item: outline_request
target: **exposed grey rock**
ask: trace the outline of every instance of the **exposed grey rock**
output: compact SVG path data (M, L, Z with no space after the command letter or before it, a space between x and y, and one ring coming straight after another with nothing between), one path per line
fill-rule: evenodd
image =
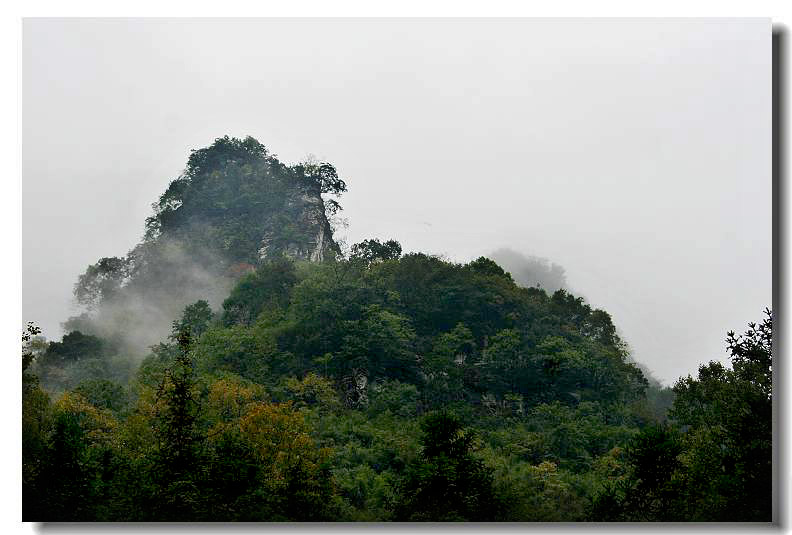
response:
M340 253L340 248L333 238L332 229L326 215L324 202L318 187L298 188L288 200L286 206L289 214L297 214L294 223L298 228L300 239L278 239L278 229L274 228L267 230L262 238L258 253L260 261L282 256L300 260L306 260L314 262L321 262Z

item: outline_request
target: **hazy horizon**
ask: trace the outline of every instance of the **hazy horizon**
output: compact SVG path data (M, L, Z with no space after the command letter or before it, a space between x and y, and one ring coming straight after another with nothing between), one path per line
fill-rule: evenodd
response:
M340 200L349 225L338 234L350 244L372 237L399 240L405 252L421 251L465 262L504 247L563 266L569 289L609 312L638 360L668 385L711 359L724 359L726 331L741 332L771 304L771 28L769 19L585 20L399 20L25 19L23 29L22 113L23 227L23 321L36 321L50 340L61 338L60 323L72 315L71 290L79 274L101 257L125 255L140 240L151 205L184 167L190 150L205 147L222 135L255 137L288 164L312 155L335 164L350 190Z

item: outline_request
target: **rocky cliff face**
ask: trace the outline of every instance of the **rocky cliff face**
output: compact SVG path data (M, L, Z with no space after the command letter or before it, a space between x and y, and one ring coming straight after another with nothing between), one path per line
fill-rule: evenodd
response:
M290 221L280 218L273 222L273 226L264 232L258 252L259 261L270 259L280 256L286 256L294 259L318 262L331 258L340 253L340 248L333 238L332 229L326 214L325 204L318 186L298 187L286 202L285 213L291 216Z
M191 152L185 171L172 182L155 205L155 214L147 219L146 242L151 243L166 240L175 240L184 245L194 257L210 253L226 266L241 263L254 264L263 260L285 256L308 261L322 261L341 251L333 238L327 215L341 208L333 198L323 199L324 194L337 196L346 191L346 184L338 176L333 165L325 162L304 162L289 166L281 162L256 140L249 137L243 140L225 137L218 139L209 147Z

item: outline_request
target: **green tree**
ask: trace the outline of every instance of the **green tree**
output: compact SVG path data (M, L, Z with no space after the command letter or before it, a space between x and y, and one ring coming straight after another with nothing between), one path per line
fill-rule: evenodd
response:
M422 438L422 459L408 468L406 479L401 491L401 500L396 509L396 519L410 521L481 521L494 520L498 514L493 488L493 472L472 454L474 435L469 431L463 430L460 419L452 414L440 412L427 414L421 422Z
M229 326L234 324L251 325L262 311L269 307L282 307L288 303L292 287L296 284L297 280L294 263L286 259L278 259L263 263L255 272L247 275L235 286L230 295L223 303L223 311L222 321L224 325Z
M510 275L500 266L494 261L485 257L480 257L469 263L467 267L472 271L481 274L489 276L503 277L509 280L512 280Z
M593 519L601 521L685 521L685 517L680 515L680 493L675 473L680 467L680 456L683 450L680 434L672 427L661 425L650 425L633 438L626 450L626 459L631 468L628 478L612 484L593 501Z
M40 364L43 366L62 366L68 363L97 357L102 355L105 349L103 342L97 337L90 335L86 335L78 331L73 331L64 335L61 342L51 342L47 348L46 352L40 357Z
M687 452L685 456L684 488L691 518L714 521L770 521L772 516L772 314L768 308L761 324L750 323L747 331L738 337L730 330L726 340L732 366L728 368L714 361L700 367L697 379L690 377L680 379L674 386L675 397L670 418L686 428L685 441Z
M33 347L34 339L41 333L41 329L32 322L29 322L22 334L22 384L23 400L25 394L29 393L38 386L38 378L29 370L36 356Z
M351 249L350 259L358 259L366 263L371 263L377 261L381 261L397 259L401 256L402 250L400 243L394 240L389 240L384 243L377 239L369 239L353 245Z
M395 379L405 382L416 382L418 372L413 350L414 332L408 318L387 310L377 305L371 305L364 308L362 316L359 320L348 320L344 326L344 337L339 356L336 360L336 365L342 367L345 371L357 368L365 369L368 380L387 379Z
M752 324L742 337L728 332L727 345L733 368L714 361L700 367L697 378L681 378L674 386L675 397L669 417L683 432L668 426L651 426L643 430L627 448L631 476L608 487L596 498L593 518L599 520L704 521L746 521L769 522L772 518L772 314L768 309L761 325Z
M30 369L36 357L33 344L41 330L31 322L27 324L22 334L22 474L23 520L28 521L42 520L45 509L46 482L40 476L48 464L48 439L51 423L51 407L49 395L40 386L38 377L32 373Z
M126 408L129 401L128 396L124 388L119 384L110 380L100 379L86 379L79 384L73 391L80 395L89 403L98 408L110 410L114 415L118 415Z
M203 300L198 301L185 307L181 319L173 322L172 337L174 340L178 339L179 334L185 332L189 332L192 337L197 340L208 329L213 318L213 313L207 301Z
M527 363L526 359L522 350L522 342L518 331L514 329L504 329L489 337L487 347L482 353L480 365L482 369L482 379L488 390L494 394L498 399L502 399L505 394L517 392L519 380Z
M111 300L119 295L123 286L129 275L129 266L126 259L115 257L106 257L99 260L96 264L89 266L79 278L74 288L74 295L78 303L84 305L90 309L96 308L103 302Z
M191 340L189 332L181 332L178 341L179 351L174 363L167 371L158 388L153 425L157 443L152 467L157 489L151 508L152 518L159 520L180 521L197 520L203 509L200 499L201 465L203 433L197 424L201 409L190 350Z
M421 364L421 368L424 376L423 395L424 403L429 407L438 409L449 403L465 400L467 386L466 381L476 368L476 359L478 352L472 332L463 324L459 322L452 330L440 334L434 339L431 352L426 355Z

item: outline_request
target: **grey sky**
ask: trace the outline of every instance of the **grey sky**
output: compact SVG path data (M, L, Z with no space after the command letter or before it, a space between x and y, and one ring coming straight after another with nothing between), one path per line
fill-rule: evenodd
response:
M596 306L609 310L637 357L669 384L711 358L723 358L725 331L741 331L771 303L771 32L770 19L670 20L245 20L28 20L23 31L23 319L38 321L49 339L61 337L59 323L71 314L71 287L84 268L102 256L123 255L140 240L150 205L184 166L190 149L205 147L216 137L253 135L287 163L312 155L333 162L351 190L342 199L349 244L368 237L397 238L407 251L425 251L464 261L504 246L564 265L570 286Z

